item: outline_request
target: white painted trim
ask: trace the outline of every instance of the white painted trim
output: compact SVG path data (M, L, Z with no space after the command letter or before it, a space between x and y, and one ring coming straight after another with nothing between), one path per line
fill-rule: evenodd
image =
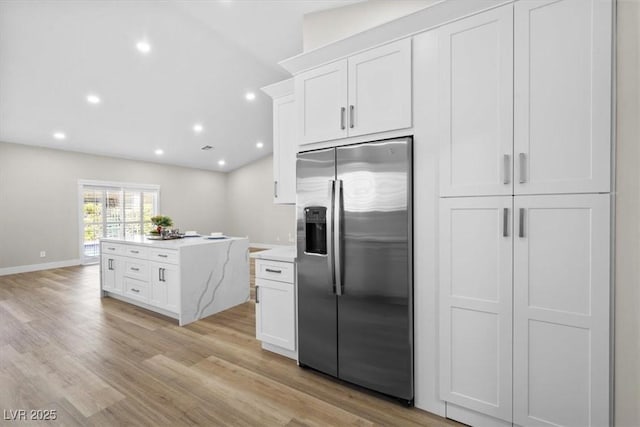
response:
M46 263L25 265L12 267L0 268L0 276L1 276L45 270L75 266L81 265L80 259L73 259L69 260L58 261Z
M261 88L261 90L267 94L273 99L280 98L284 96L291 95L294 93L294 83L293 78L289 78L289 79L282 81L277 82L267 86Z
M160 190L160 185L154 184L144 184L124 182L111 181L95 180L79 179L77 183L81 186L94 186L102 188L107 187L132 189L149 190Z
M278 64L293 75L312 68L344 58L365 50L419 34L457 20L506 4L513 3L513 0L450 0L438 2L411 14L343 39L284 60Z
M249 243L249 247L252 248L266 249L283 248L295 245L293 242L287 245L277 244L257 243Z

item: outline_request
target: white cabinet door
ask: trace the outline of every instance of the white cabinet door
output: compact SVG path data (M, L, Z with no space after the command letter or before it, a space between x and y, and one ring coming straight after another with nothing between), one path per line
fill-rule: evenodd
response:
M515 112L514 145L516 181L515 192L519 194L610 192L611 112L612 4L610 0L529 0L515 2Z
M439 90L438 101L440 114L439 118L440 160L440 196L493 195L512 195L513 112L513 5L507 5L502 7L443 26L439 31Z
M295 131L296 121L295 99L293 95L278 98L273 101L273 161L274 183L274 203L283 204L295 204L296 200L296 154L297 144Z
M123 290L123 274L124 264L122 258L115 256L106 254L101 256L102 268L102 289L106 291L115 293L122 294Z
M609 368L610 335L609 330L610 276L610 195L598 195L526 196L515 196L516 231L514 249L514 422L520 425L557 426L609 426Z
M295 298L294 285L291 283L285 283L262 279L256 279L256 336L258 340L286 349L293 351L296 349L295 335Z
M162 263L150 262L151 286L151 291L150 300L151 304L157 307L169 310L175 313L179 313L179 282L178 269L176 265L166 264Z
M303 73L295 77L295 87L298 130L299 143L304 144L347 137L347 60L341 60Z
M512 417L512 196L498 197L440 198L440 393L443 400L510 422Z
M349 113L349 136L355 136L412 127L412 117L411 46L411 39L408 38L363 52L348 59Z

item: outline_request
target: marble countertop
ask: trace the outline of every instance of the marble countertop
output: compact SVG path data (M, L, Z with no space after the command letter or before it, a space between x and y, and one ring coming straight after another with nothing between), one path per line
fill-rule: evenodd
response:
M139 237L122 239L118 238L102 238L101 241L125 244L132 244L169 249L178 249L182 247L209 244L214 244L227 242L235 240L239 240L248 239L245 237L227 237L223 239L210 239L206 236L198 237L188 237L179 239L163 240L151 240L140 235Z
M284 246L266 250L257 252L253 252L251 255L252 258L265 259L274 261L291 262L295 262L297 254L297 250L296 246L292 245L293 246Z

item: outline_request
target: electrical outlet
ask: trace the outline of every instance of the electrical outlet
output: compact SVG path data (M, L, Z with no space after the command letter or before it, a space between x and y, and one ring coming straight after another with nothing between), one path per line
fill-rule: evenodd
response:
M40 257L42 258L46 257L46 251L40 251Z

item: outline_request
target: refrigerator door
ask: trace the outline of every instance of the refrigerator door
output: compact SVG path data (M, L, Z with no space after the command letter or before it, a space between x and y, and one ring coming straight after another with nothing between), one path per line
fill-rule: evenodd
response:
M341 190L337 224L341 230L339 246L335 250L341 269L342 295L338 296L338 354L339 378L408 401L413 401L413 288L412 277L411 164L412 138L406 138L336 148L337 188Z
M297 174L297 260L298 282L298 344L300 365L304 365L337 377L337 316L336 297L334 292L332 231L331 226L333 215L332 185L335 181L335 149L331 149L298 154L296 170Z

